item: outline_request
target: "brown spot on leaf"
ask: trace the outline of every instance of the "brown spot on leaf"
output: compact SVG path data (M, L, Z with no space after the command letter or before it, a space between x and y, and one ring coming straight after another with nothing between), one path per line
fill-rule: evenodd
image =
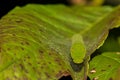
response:
M49 80L50 76L46 71L45 74Z
M41 66L41 70L42 69L45 67Z
M111 65L108 65L108 67L111 67Z
M50 57L52 54L50 51L49 53Z
M33 65L29 62L28 61L28 65L32 66Z
M15 15L13 12L11 15Z
M19 64L22 70L23 68L24 70L24 66L21 64Z
M30 45L29 42L25 42L26 45Z
M25 69L23 70L27 73L29 73L27 69Z
M8 48L6 49L9 51L12 49Z
M24 77L23 75L22 80L30 80L25 76Z
M21 30L22 33L24 33L24 30Z
M60 62L60 61L57 57L55 60L56 62Z
M23 49L25 48L21 47L22 50L25 50Z
M18 79L18 77L16 76L13 77L16 79Z
M16 53L13 54L16 55Z
M12 34L12 36L16 36L16 34Z
M30 59L30 56L27 56L28 59Z
M107 70L102 69L101 71L103 72Z
M51 62L47 62L50 64L51 64Z
M42 43L40 40L37 42Z
M39 29L40 32L43 32L43 29Z
M39 53L45 53L41 50L39 50Z
M111 77L109 80L113 80Z
M11 80L8 76L6 79L7 80Z
M21 23L22 21L22 19L17 19L16 21L17 23Z
M36 70L36 68L34 67L32 67L35 72Z
M46 66L46 63L43 63L44 66Z
M55 61L60 65L62 65L60 60L58 59L60 58L56 58Z
M39 80L41 80L41 78L36 79Z
M26 59L26 58L24 58L23 60L25 63Z
M23 41L22 43L21 41L21 45L24 45Z
M70 72L68 71L59 71L57 75L56 76L57 78L61 78L63 76L69 76L70 74Z
M21 42L21 45L31 45L27 42Z
M36 63L39 64L40 64L40 62Z

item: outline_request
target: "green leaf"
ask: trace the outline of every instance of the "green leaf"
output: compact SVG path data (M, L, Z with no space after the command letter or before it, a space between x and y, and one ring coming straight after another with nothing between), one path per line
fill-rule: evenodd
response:
M120 9L119 7L117 8L107 15L105 15L107 16L103 18L99 21L90 27L87 27L89 28L82 31L84 32L80 33L84 36L83 37L86 47L87 51L86 57L87 56L91 54L98 48L102 45L105 40L108 34L109 30L115 27L119 27L120 23L120 16L119 18L120 14L119 15L120 11L119 13Z
M66 76L70 75L73 79L74 80L81 80L85 79L84 74L83 64L75 64L72 60L71 56L70 55L70 49L72 45L72 42L71 37L76 34L80 33L82 35L84 44L85 44L86 50L87 52L85 56L84 61L86 64L88 59L87 59L101 44L106 38L106 36L108 33L109 29L120 26L120 6L115 9L114 9L110 7L103 6L105 7L83 7L77 6L73 7L69 7L62 5L37 5L31 4L21 8L20 7L16 7L15 9L10 12L0 20L0 79L3 80L9 79L16 80L21 80L26 79L31 80L35 80L39 79L44 80L57 80L61 78L62 76ZM83 59L83 57L79 60Z
M120 79L119 75L120 67L120 52L104 52L106 53L101 53L103 54L95 57L95 59L94 57L90 63L90 67L89 76L91 80L96 80L94 79L103 80L119 80Z
M106 40L105 39L105 43L96 51L100 53L105 52L120 52L120 47L119 40L120 34L119 36L120 31L119 33L120 29L120 26L119 28L115 28L111 30L110 31L110 32Z

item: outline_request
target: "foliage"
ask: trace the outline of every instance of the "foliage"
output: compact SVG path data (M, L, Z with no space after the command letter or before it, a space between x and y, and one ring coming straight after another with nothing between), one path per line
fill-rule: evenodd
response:
M120 79L119 75L120 71L120 52L106 52L104 53L100 54L102 55L97 56L93 59L92 60L90 63L90 70L89 75L91 79L92 80L96 79L94 78L101 80L119 80ZM104 63L101 63L102 62Z
M107 6L101 7L91 7L77 6L69 7L62 5L37 5L31 4L21 8L20 7L16 7L15 9L10 12L0 20L0 79L3 80L57 80L61 78L62 76L66 76L71 75L71 77L75 80L82 80L86 78L88 70L88 66L89 56L98 48L102 45L106 38L110 29L119 27L120 23L120 7L112 8ZM74 35L79 33L82 36L84 44L86 51L85 55L84 60L82 63L78 64L74 63L70 54L70 49L72 45L72 39L71 39ZM94 67L93 65L95 59L93 59L90 65L90 71ZM99 69L98 65L94 68L98 69ZM90 74L90 78L94 78L91 76ZM99 56L101 58L102 56L103 55ZM82 53L79 55L83 55ZM97 74L95 74L95 78ZM119 55L116 56L119 57ZM114 59L109 59L112 60ZM106 62L108 61L107 59Z

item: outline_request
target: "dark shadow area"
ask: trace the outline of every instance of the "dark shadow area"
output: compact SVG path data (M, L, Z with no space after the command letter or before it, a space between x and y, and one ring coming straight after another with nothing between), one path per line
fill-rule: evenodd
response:
M70 75L68 76L64 76L59 79L60 80L73 80L71 76ZM88 78L87 76L87 80L90 80L89 76Z
M68 76L63 76L58 80L73 80L71 76L70 75Z
M69 0L0 0L0 18L6 14L16 6L23 6L30 3L41 4L61 4L70 5ZM120 4L120 1L119 0L115 0L114 2L114 0L110 0L109 2L109 0L105 0L104 6L105 5L111 5L115 6Z
M88 78L87 76L87 80L90 80L89 76Z
M1 0L0 3L0 18L6 14L16 6L23 6L30 3L41 4L66 4L67 6L68 2L67 4L67 0Z
M111 30L110 31L109 36L107 37L111 36L115 38L119 37L120 35L120 26L119 28L115 28Z
M9 0L1 0L0 3L0 18L4 15L9 11L15 7L17 3L17 1L13 0L15 1Z
M105 0L104 5L109 5L113 6L120 5L120 0Z
M79 64L74 63L71 57L70 60L70 64L72 68L75 72L80 72L82 69L84 65L84 63L83 62Z
M103 45L98 49L91 55L91 59L96 56L99 55L104 52L114 52L112 51L116 52L120 51L119 47L120 49L120 46L117 42L119 36L120 38L120 26L119 28L115 28L110 30L109 34ZM108 44L109 44L109 45L108 46Z

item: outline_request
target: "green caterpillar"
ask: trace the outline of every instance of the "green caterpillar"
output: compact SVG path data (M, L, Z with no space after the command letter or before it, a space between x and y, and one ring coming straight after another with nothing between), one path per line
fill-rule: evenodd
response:
M81 35L79 34L75 34L74 36L73 34L72 40L72 44L70 49L72 60L73 58L73 62L79 64L83 62L86 52L86 49Z

